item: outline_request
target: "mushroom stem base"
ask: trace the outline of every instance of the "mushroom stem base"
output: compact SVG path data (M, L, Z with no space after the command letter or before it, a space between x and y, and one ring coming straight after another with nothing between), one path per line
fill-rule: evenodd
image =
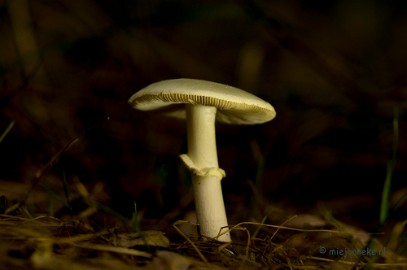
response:
M230 242L231 240L228 232L223 234L222 226L226 226L227 222L225 209L223 199L220 181L225 175L224 169L218 168L197 168L187 154L182 154L180 157L186 167L191 171L192 175L195 202L196 206L196 210L198 217L198 221L200 224L200 232L203 237L207 237L214 238L218 236L217 240L224 242Z
M231 242L231 240L229 232L222 234L229 229L227 228L221 228L228 225L223 200L221 185L219 178L212 176L205 177L194 175L192 178L197 216L200 228L200 233L203 238L215 238L219 241L226 242Z

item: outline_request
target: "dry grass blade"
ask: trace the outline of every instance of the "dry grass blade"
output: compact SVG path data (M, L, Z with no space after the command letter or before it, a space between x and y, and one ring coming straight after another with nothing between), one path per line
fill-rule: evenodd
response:
M173 225L172 225L175 230L190 243L193 248L202 260L204 262L205 262L207 265L208 261L199 249L192 240L181 231L177 226L184 223L189 223L188 221L184 221L180 220L173 223Z
M22 200L6 209L5 213L7 214L11 214L12 213L23 205L24 205L27 199L35 187L36 187L47 170L49 170L62 154L79 141L79 137L76 137L69 142L59 151L49 160L47 164L42 167L35 175L34 179L31 184L31 186L27 192L26 191L25 195Z
M0 137L0 143L2 142L7 135L11 130L13 127L15 122L13 120L8 126L1 136Z
M77 247L102 251L112 252L122 254L128 255L137 256L148 258L152 258L152 255L146 252L127 248L121 247L111 246L99 244L90 244L72 243L72 245Z

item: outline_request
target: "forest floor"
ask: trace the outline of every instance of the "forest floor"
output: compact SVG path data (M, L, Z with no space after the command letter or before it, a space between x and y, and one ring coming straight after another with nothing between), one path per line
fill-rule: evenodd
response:
M202 241L193 231L197 231L196 225L186 221L177 221L164 231L141 228L139 219L135 214L131 220L123 221L111 212L91 204L79 214L57 218L45 215L32 215L29 207L20 202L10 203L2 195L0 222L0 264L7 269L77 269L81 270L100 269L162 269L175 270L198 269L407 269L407 258L399 254L406 246L404 232L406 221L394 224L385 244L377 237L357 228L341 223L327 213L324 218L308 214L295 215L280 224L267 224L267 217L261 222L243 222L229 227L233 240L230 244L216 241Z

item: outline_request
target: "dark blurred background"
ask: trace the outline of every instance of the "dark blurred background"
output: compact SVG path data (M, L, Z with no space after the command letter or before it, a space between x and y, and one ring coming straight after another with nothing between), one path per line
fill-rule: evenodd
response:
M388 162L393 150L393 120L398 114L399 123L397 157L391 188L391 206L401 201L390 218L397 219L406 218L407 170L406 112L407 104L407 4L403 1L356 0L326 1L311 0L267 1L166 1L152 0L134 1L2 0L0 7L0 135L14 120L14 126L0 144L0 193L12 201L21 199L42 170L46 167L29 199L32 212L48 213L62 211L68 198L73 201L87 194L79 187L84 186L94 199L127 217L132 215L135 201L146 219L159 219L174 211L174 219L182 215L183 209L194 209L188 196L190 188L188 173L180 163L178 155L186 151L185 122L156 114L136 111L127 104L128 97L148 84L161 80L184 77L210 80L242 88L270 102L277 110L277 117L269 123L255 126L217 125L219 164L228 173L223 182L226 205L232 224L270 214L259 202L264 200L288 213L310 212L321 206L349 222L367 224L378 222L381 196ZM253 187L257 188L258 194L254 196Z

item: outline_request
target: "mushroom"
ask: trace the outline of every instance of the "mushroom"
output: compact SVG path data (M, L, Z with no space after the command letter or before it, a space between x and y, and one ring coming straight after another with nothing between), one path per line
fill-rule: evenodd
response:
M197 218L201 235L205 238L214 238L223 242L231 242L229 231L221 232L222 228L228 227L220 180L225 177L225 171L218 167L215 131L215 120L223 123L234 124L258 124L272 120L276 114L274 108L267 102L245 91L226 85L209 81L190 79L172 79L154 83L137 92L130 97L129 102L133 108L145 111L156 110L161 110L171 116L186 118L187 126L188 153L180 155L182 161L192 174L192 180Z

